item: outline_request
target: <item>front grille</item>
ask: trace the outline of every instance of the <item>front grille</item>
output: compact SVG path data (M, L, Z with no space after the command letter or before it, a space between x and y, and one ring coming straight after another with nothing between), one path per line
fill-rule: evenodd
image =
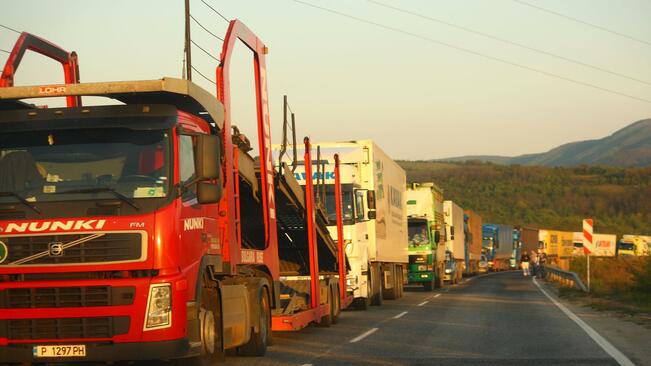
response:
M125 305L130 305L134 302L135 287L90 286L87 287L62 287L40 288L13 288L0 291L0 308L12 309L23 308L53 308L76 307L116 306Z
M18 236L0 237L1 241L5 243L8 249L8 256L0 265L33 265L91 263L114 262L137 260L141 258L143 245L141 233L100 233L98 234L73 234L30 236ZM93 239L75 245L69 244L75 241L87 239L88 237ZM62 251L57 253L53 249L53 245L63 246ZM27 260L29 256L34 256L34 258ZM100 235L94 238L90 235Z
M110 338L116 335L128 333L130 320L129 317L124 316L121 317L68 318L0 320L0 338L7 338L10 340L34 340L101 338Z

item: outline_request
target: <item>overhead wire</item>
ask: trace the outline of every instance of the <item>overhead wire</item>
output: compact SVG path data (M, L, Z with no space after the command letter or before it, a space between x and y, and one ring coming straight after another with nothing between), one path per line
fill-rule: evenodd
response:
M216 82L204 75L203 73L193 66L191 66L191 69L198 73L198 74L206 80L214 85L216 85Z
M8 26L1 24L0 23L0 27L1 27L14 32L18 34L21 34L21 32Z
M228 19L218 11L215 9L204 0L201 0L201 2L209 8L224 20L228 23L230 22L229 19Z
M392 5L386 4L376 0L366 0L369 2L376 5L405 14L446 25L455 28L491 39L542 54L579 65L620 77L648 85L651 85L651 82L643 80L608 69L597 66L581 61L529 46L496 36L487 33L432 17Z
M631 40L651 46L651 42L628 35L611 29L582 20L565 14L536 5L530 3L525 1L519 0L512 0L515 2L524 6L530 7L538 10L544 12L558 16L590 27L609 33Z
M206 54L206 55L219 63L221 63L221 60L211 54L197 43L193 40L190 40L191 43Z
M4 52L8 54L12 53L11 52L3 49L0 49L0 51Z
M606 88L598 85L574 79L518 63L486 54L466 48L434 39L420 34L415 33L391 26L373 21L328 8L317 5L300 0L290 0L296 3L333 14L367 24L412 37L431 43L440 45L466 53L502 63L522 69L530 71L551 77L569 82L599 90L612 94L621 96L651 104L651 99L647 99Z
M190 18L205 31L217 39L221 40L223 43L224 39L218 36L204 26L196 19L190 14Z

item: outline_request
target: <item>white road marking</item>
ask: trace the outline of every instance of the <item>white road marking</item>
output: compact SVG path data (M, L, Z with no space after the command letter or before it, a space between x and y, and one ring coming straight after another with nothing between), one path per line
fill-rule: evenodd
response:
M409 311L405 311L401 313L396 315L396 316L393 317L393 319L398 319L407 314L408 312Z
M441 296L440 292L439 294L434 295L433 298L437 298L437 297Z
M430 301L425 301L421 303L416 306L420 306L418 307L423 306L429 302Z
M581 328L587 333L590 338L594 341L621 366L635 366L635 364L626 356L591 327L566 307L557 301L551 296L540 286L535 278L532 279L534 283L544 295Z
M377 331L380 328L371 328L371 329L354 338L349 341L350 343L354 343L358 342Z
M313 364L304 364L301 366L313 366Z

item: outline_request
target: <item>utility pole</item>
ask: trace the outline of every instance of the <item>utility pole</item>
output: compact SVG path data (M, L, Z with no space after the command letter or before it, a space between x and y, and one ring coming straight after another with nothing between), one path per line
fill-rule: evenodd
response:
M190 0L185 0L185 58L186 76L187 80L192 80L192 74L191 53L191 44L190 21Z

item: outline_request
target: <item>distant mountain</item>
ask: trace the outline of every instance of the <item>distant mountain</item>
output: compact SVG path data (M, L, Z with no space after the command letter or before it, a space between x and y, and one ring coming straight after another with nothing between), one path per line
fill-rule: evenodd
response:
M435 161L472 161L491 162L496 164L509 165L517 164L522 165L557 166L572 166L584 164L593 165L640 167L651 165L651 119L646 119L634 123L602 139L575 142L562 145L543 153L522 155L515 157L489 156L466 156L441 159Z

